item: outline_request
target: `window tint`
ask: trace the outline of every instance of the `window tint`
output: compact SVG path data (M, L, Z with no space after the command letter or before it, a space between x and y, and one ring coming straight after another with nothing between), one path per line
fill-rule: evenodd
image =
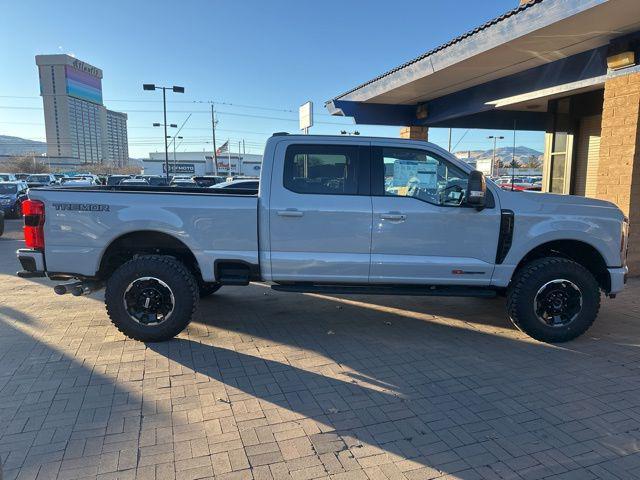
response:
M288 147L285 157L284 174L284 187L296 193L311 194L354 195L358 193L358 147L331 145L296 145Z
M382 157L384 168L384 196L402 196L413 197L437 205L459 206L463 203L468 181L467 173L445 160L424 151L399 148L382 148Z

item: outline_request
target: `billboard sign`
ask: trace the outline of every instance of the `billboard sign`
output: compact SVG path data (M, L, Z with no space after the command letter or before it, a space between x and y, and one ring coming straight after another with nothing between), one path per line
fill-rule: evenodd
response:
M299 128L308 134L308 129L313 126L313 102L309 101L299 107Z
M195 174L195 164L188 164L184 163L176 164L169 163L169 174ZM163 173L167 173L165 164L163 164Z
M69 65L65 65L66 91L68 95L79 99L102 105L103 101L102 97L101 80L99 77L95 76L88 72Z

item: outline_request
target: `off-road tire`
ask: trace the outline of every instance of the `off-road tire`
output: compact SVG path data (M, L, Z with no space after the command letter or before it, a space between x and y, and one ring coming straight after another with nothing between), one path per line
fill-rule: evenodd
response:
M217 292L222 286L221 284L215 283L201 283L199 287L199 296L201 299L209 296Z
M600 306L600 291L598 283L592 274L581 265L569 259L558 257L548 257L532 261L520 269L512 281L507 294L507 309L509 317L516 327L533 338L543 342L558 343L569 341L581 335L588 330L597 317ZM582 307L576 318L565 326L550 326L541 321L535 313L534 302L535 297L540 288L548 282L559 279L564 279L568 280L578 287L582 296Z
M127 337L144 342L157 342L171 339L184 330L189 323L197 307L199 298L198 285L192 274L184 264L172 257L157 255L144 255L132 259L120 266L106 282L105 301L107 312L113 324ZM156 325L144 325L137 322L129 316L124 304L124 295L128 286L137 279L147 276L155 277L167 284L170 288L175 299L173 312L165 321Z

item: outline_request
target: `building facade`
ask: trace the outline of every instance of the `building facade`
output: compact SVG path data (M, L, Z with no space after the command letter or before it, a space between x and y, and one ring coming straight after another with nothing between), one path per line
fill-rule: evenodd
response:
M68 55L58 54L56 55L36 55L36 63L39 71L40 91L43 101L47 147L47 153L50 163L55 166L68 166L109 163L118 166L126 165L128 159L127 114L107 110L103 104L102 93L102 70Z
M640 276L640 199L640 1L633 0L522 0L519 5L515 1L514 9L394 69L384 73L328 101L326 106L332 114L353 116L357 123L401 126L401 137L427 139L429 127L545 131L545 148L543 166L543 190L551 193L589 196L615 202L629 219L631 224L628 261L631 274Z
M191 176L210 175L214 174L212 163L213 156L211 152L178 152L174 153L169 151L169 175L187 175ZM253 176L259 176L262 163L262 155L250 154L225 154L218 155L218 174L222 176L234 175ZM151 152L148 159L143 159L143 169L145 175L166 175L165 152Z

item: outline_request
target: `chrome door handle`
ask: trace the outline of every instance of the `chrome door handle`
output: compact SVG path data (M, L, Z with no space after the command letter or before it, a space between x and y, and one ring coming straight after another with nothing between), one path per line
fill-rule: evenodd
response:
M277 215L283 217L301 217L303 216L303 212L296 209L285 209L287 210L283 210L277 211Z
M393 221L397 221L401 222L406 220L407 216L404 214L397 213L393 213L389 212L391 213L385 213L380 215L382 219L387 220Z

